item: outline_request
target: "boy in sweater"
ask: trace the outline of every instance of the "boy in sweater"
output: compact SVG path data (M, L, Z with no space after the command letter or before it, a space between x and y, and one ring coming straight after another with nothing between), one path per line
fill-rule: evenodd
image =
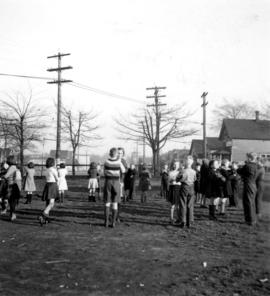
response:
M105 161L104 166L104 175L105 179L104 188L104 192L105 214L105 227L109 226L110 207L112 204L112 227L115 227L118 209L118 204L121 198L120 193L120 176L126 171L122 163L120 158L118 156L118 152L117 148L111 148L109 154L109 158Z

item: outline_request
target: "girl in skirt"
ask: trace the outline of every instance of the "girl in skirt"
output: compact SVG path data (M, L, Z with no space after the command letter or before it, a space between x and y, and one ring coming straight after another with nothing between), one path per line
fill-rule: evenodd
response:
M26 174L23 186L23 189L26 193L26 200L25 204L31 204L32 199L32 195L35 190L36 192L36 187L34 178L35 174L34 163L30 161L25 169Z
M12 154L12 156L8 156L7 161L7 165L8 163L9 167L6 173L6 174L2 177L7 180L7 188L6 197L4 197L8 200L10 208L10 220L13 221L16 219L15 209L20 197L20 190L17 183L18 183L18 176L15 158Z
M66 180L66 176L68 173L64 163L60 163L58 171L58 175L59 179L58 182L59 198L59 202L62 203L64 202L64 194L66 190L68 190L67 182Z
M175 221L174 218L174 212L176 207L178 212L178 209L179 203L178 203L180 195L180 187L181 183L176 181L177 176L179 175L179 171L177 168L177 167L176 163L173 163L172 166L171 171L170 169L168 177L169 185L169 189L168 200L171 204L170 213L170 223L173 224L180 222L178 221L180 220ZM177 216L179 216L178 213Z
M39 215L38 219L41 225L48 223L50 221L49 216L49 214L51 210L54 206L55 200L57 198L58 194L58 185L57 187L58 180L58 176L57 171L55 167L55 162L54 158L48 158L46 161L46 170L45 174L46 182L43 192L42 200L46 201L46 206L44 210L40 216Z
M88 185L89 194L88 199L89 202L96 202L96 192L99 187L98 176L99 176L97 168L97 164L95 162L91 162L90 165L90 167L88 171L89 180Z

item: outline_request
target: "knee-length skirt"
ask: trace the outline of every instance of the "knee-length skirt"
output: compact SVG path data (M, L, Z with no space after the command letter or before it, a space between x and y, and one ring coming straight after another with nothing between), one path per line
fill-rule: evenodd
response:
M45 186L43 191L42 200L46 200L55 199L58 197L58 186L56 182L47 182Z

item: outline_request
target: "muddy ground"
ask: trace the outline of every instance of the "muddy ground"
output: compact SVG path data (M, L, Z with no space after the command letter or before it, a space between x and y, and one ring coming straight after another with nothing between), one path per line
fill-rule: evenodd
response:
M122 205L121 211L122 223L115 228L104 229L103 224L103 202L91 203L87 202L86 179L68 180L70 190L63 205L57 204L52 213L54 220L46 226L40 227L36 218L45 205L36 195L31 205L24 205L22 199L19 205L17 220L11 224L6 216L0 216L0 295L212 295L270 295L270 253L269 216L265 215L258 227L249 227L243 223L243 214L241 209L228 209L228 216L216 222L208 221L208 210L196 206L195 213L196 222L193 228L184 230L169 224L169 206L157 193L157 189L152 192L146 204L141 204L137 195L133 201ZM38 180L40 194L44 180Z

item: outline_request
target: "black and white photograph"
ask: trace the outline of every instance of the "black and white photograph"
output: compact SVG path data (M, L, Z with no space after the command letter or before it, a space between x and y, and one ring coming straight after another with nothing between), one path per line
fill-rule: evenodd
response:
M0 296L50 296L59 295L100 296L270 296L270 0L0 0Z

